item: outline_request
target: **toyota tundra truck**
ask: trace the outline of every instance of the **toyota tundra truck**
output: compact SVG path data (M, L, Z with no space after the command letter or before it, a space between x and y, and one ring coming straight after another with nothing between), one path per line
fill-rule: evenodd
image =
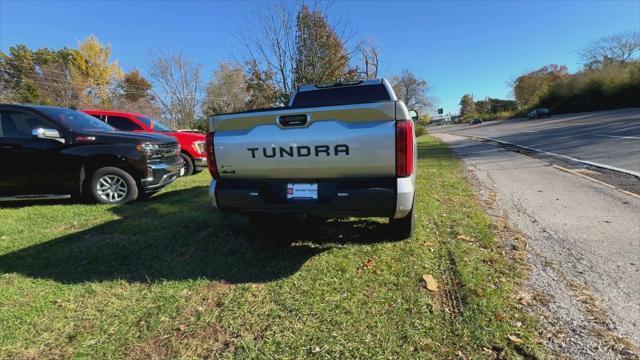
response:
M208 168L213 178L209 188L209 195L214 208L224 212L235 212L249 214L299 214L329 217L387 217L394 234L404 238L410 237L414 227L414 202L417 158L413 120L405 104L398 99L388 81L381 79L319 86L302 86L293 94L288 106L284 107L215 115L209 118L210 131L207 135L205 149L208 159Z

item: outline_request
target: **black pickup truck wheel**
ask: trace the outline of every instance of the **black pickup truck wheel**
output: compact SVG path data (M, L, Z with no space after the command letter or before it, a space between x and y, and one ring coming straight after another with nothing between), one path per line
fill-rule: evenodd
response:
M194 172L194 166L193 162L189 156L183 153L180 153L180 157L182 158L184 165L184 166L180 173L180 176L189 176L193 174Z
M137 199L138 195L138 188L135 179L128 173L121 169L113 167L103 167L93 173L89 187L89 192L94 200L103 204L123 204Z
M389 219L390 235L394 238L398 240L410 239L413 235L415 227L415 217L413 209L403 218L395 219L393 218Z

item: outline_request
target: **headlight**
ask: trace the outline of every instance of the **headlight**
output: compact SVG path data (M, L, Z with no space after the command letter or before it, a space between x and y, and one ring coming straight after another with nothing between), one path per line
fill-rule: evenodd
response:
M205 141L195 141L193 144L193 148L199 153L204 153L205 151Z
M143 143L136 146L137 150L148 155L153 155L156 150L159 150L159 144Z

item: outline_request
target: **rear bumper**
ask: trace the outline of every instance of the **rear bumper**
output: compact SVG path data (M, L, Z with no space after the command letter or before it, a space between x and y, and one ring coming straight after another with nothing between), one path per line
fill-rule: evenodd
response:
M174 164L150 164L147 168L147 178L141 180L142 186L145 192L158 190L167 185L175 181L179 174L184 162L180 161Z
M407 215L413 204L413 185L411 178L407 178L410 187L404 179L391 179L341 180L321 180L311 181L318 183L318 200L312 202L304 201L291 201L286 199L286 186L290 181L224 181L212 180L209 189L209 194L213 207L217 210L228 212L257 213L284 213L311 214L323 216L386 217L403 217ZM296 180L293 182L312 182Z

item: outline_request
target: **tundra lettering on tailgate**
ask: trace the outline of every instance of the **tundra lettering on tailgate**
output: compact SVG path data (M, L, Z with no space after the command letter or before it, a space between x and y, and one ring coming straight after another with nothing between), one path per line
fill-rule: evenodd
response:
M269 148L265 147L259 148L246 148L251 153L251 157L255 159L257 155L261 153L264 158L273 158L280 157L278 158L293 157L308 157L312 156L316 157L327 156L327 157L334 156L349 156L349 146L345 144L338 144L332 147L328 145L300 146L279 147L273 146Z

